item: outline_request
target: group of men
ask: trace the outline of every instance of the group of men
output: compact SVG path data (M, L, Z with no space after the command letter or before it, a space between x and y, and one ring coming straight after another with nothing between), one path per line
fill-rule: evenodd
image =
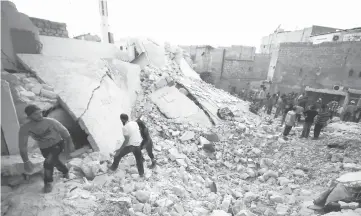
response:
M74 145L69 131L58 121L52 118L44 117L41 109L35 105L29 105L25 108L25 112L29 120L19 128L19 144L20 154L24 163L24 168L27 173L31 173L33 171L34 167L28 156L28 137L31 136L37 143L44 158L44 192L47 193L51 192L53 187L53 178L54 168L57 168L62 173L64 178L69 178L69 170L65 164L61 161L59 156L63 152L67 155L74 150ZM128 115L124 114L120 114L120 119L123 125L124 125L122 129L124 137L124 141L121 147L116 151L112 165L108 169L114 171L117 169L121 158L130 153L133 153L135 157L138 170L140 177L144 177L144 158L141 151L145 148L152 162L149 168L154 168L156 165L156 161L153 154L153 142L150 136L148 129L144 123L140 118L136 121L130 121Z

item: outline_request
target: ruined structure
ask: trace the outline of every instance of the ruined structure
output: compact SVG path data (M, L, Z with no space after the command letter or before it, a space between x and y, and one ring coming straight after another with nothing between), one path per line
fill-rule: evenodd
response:
M272 90L275 92L279 91L283 92L298 91L303 89L307 86L315 88L322 88L333 89L337 86L339 90L350 88L359 89L361 85L361 42L355 42L324 43L316 45L309 43L285 43L281 44L279 50L272 55L268 76L273 82Z
M61 37L68 38L68 33L66 23L61 23L43 19L36 18L34 17L30 17L30 19L35 26L39 29L39 34L42 35L48 36Z

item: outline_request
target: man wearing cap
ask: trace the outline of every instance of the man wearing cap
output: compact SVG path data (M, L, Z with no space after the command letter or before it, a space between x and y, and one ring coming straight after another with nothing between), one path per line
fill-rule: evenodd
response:
M26 172L32 172L33 168L33 163L29 160L27 151L28 147L28 139L29 135L37 142L42 154L45 158L44 163L44 192L48 193L52 191L52 187L54 167L63 173L63 178L69 178L69 169L59 160L59 155L64 149L67 154L73 149L73 143L70 135L68 131L61 123L54 119L43 117L41 109L35 105L29 105L25 108L25 112L29 120L29 121L20 127L19 136L19 144L20 154L24 162L24 167Z

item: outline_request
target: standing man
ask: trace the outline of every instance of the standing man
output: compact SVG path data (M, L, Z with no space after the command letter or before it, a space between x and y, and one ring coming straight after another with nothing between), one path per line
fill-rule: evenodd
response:
M121 114L120 116L120 120L121 120L124 126L122 129L124 137L125 138L123 143L121 147L116 152L113 163L112 164L109 168L110 170L114 171L118 168L121 158L130 153L131 152L134 154L136 161L138 172L140 176L140 177L144 177L143 157L142 154L140 146L142 142L142 139L139 127L136 121L129 121L129 118L127 114Z
M296 122L298 126L299 121L300 122L303 111L304 113L304 108L300 106L296 105L298 106L295 106L296 118Z
M334 115L335 116L337 112L339 105L340 104L336 101L336 97L334 97L332 101L327 104L329 110L331 115L330 117L331 121Z
M284 137L288 136L293 126L294 127L296 123L296 116L295 109L297 108L293 107L287 112L285 120L285 126L283 134Z
M316 117L315 119L314 136L314 140L318 139L321 131L326 125L328 120L329 120L330 116L330 114L327 110L327 106L323 104L320 111Z
M280 112L281 113L282 113L284 108L285 108L286 101L285 99L285 95L283 95L279 97L277 101L277 106L274 118L277 118Z
M302 134L300 138L308 138L309 136L310 130L312 125L314 121L315 116L319 115L318 114L318 112L316 110L316 106L312 105L310 110L308 110L304 112L305 118L305 122L304 122Z
M276 94L273 94L272 97L269 98L267 102L267 113L269 116L272 112L273 106L275 105L276 101Z
M153 169L156 165L156 161L154 157L153 150L153 142L150 136L149 131L144 122L143 122L140 117L137 121L137 123L139 127L141 135L143 139L140 146L141 149L146 148L146 150L152 162L152 163L149 168ZM144 157L143 160L144 162Z
M68 131L61 123L54 119L43 117L41 109L35 105L28 105L25 109L25 113L30 121L21 126L19 132L19 144L20 154L24 163L24 168L26 172L32 172L33 168L33 163L29 160L27 151L28 147L28 139L29 135L35 140L36 140L41 152L45 159L44 162L44 192L48 193L52 191L53 185L52 186L54 167L55 167L62 172L64 178L69 178L69 169L60 161L59 156L64 149L67 154L71 152L74 146L70 135Z
M350 105L348 105L344 111L344 117L343 121L349 121L354 122L356 113L357 107L354 100L353 99L350 103Z

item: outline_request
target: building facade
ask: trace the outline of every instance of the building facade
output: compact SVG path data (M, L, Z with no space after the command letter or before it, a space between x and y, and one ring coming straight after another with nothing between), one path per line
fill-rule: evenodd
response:
M326 33L322 34L314 35L310 37L310 42L312 42L314 44L319 44L325 42L332 42L351 41L361 41L361 29L360 27L358 28L349 29L345 30L342 30L334 32Z
M278 29L273 33L269 35L262 38L261 42L260 53L265 54L272 54L273 51L277 50L280 44L283 43L295 43L310 42L310 38L311 36L325 33L334 32L338 30L339 29L334 28L319 26L314 26L306 28L305 28L301 30L291 31L285 31L282 29Z
M284 92L301 91L307 86L314 88L339 89L349 88L356 89L361 89L361 41L348 41L346 42L327 42L315 45L311 43L285 43L281 44L276 55L272 55L271 66L274 62L274 74L267 74L272 80L272 90L275 92L280 91Z

